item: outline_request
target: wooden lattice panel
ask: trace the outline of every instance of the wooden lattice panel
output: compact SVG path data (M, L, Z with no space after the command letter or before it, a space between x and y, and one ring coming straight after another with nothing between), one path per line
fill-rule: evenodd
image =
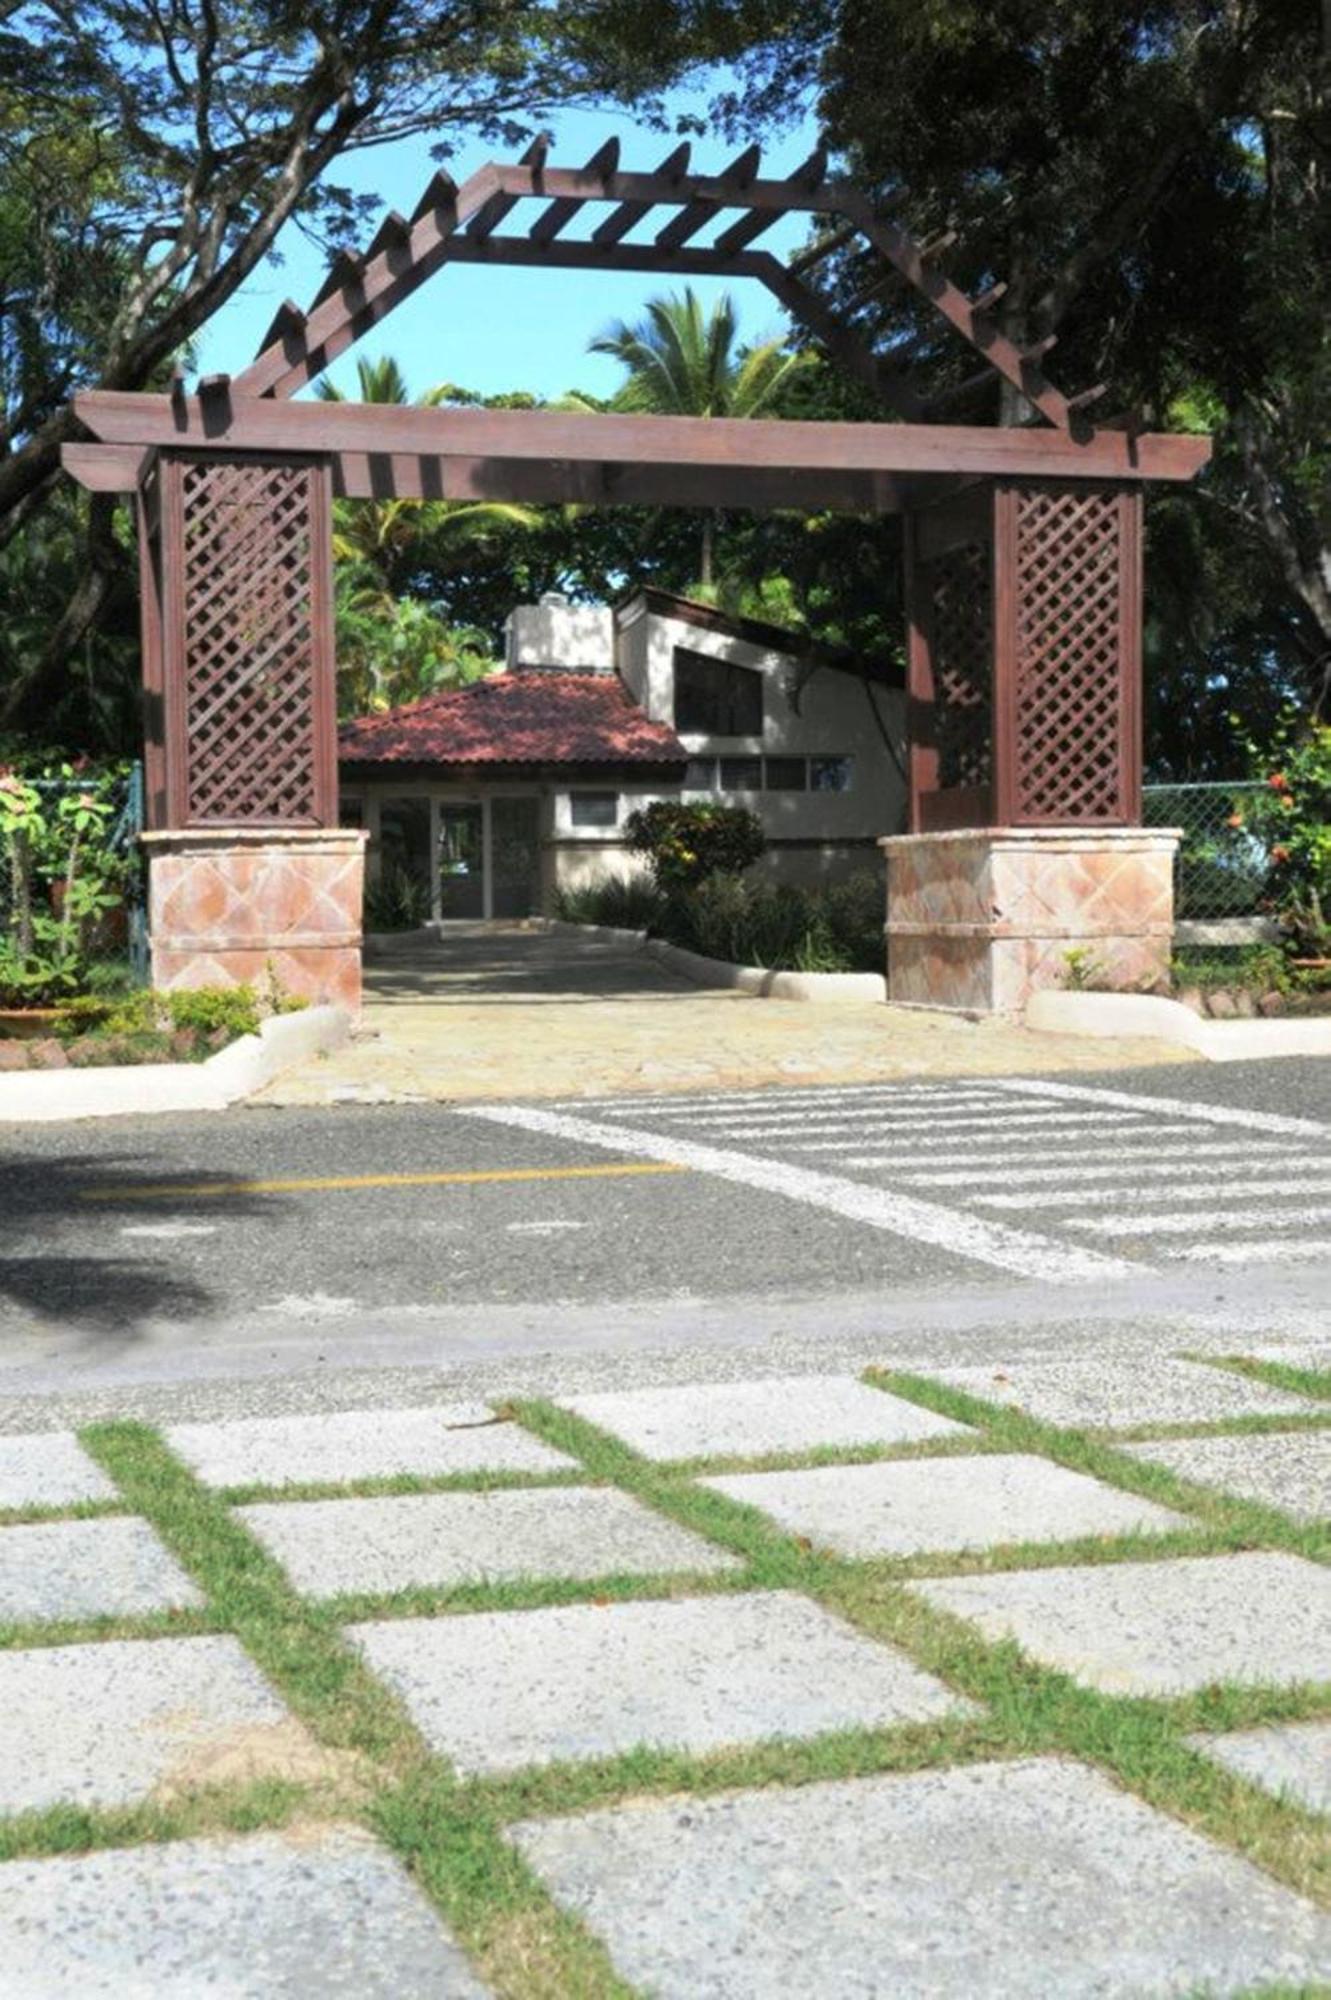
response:
M986 786L992 767L991 694L992 666L992 613L989 551L977 543L964 543L926 564L926 586L930 615L930 641L934 691L934 737L938 753L939 788Z
M1018 823L1122 821L1129 817L1124 754L1126 678L1121 651L1124 509L1121 495L1101 489L1026 488L1016 499L1016 647L1014 664L1013 819Z
M169 694L177 708L175 814L178 823L320 824L327 816L328 747L320 738L334 727L328 705L327 591L325 587L321 509L327 506L324 470L311 463L183 460L175 463L177 592L176 659Z

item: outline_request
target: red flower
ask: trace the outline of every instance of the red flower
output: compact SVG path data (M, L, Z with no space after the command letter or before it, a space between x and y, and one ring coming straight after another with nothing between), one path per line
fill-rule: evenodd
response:
M1236 811L1229 816L1226 821L1226 825L1232 829L1238 829L1243 827L1244 823L1244 818L1241 812Z
M1288 862L1290 858L1290 849L1283 845L1275 845L1271 851L1271 859L1277 864L1283 864Z
M1284 773L1278 772L1270 776L1268 782L1271 788L1279 792L1288 791L1288 780Z

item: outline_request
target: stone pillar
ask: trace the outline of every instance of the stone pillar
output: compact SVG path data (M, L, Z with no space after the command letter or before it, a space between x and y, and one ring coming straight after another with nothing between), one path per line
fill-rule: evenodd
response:
M290 994L359 1013L361 1002L361 928L365 833L362 829L230 828L158 831L142 836L149 856L149 910L153 984L161 989L249 983L261 991L271 975Z
M892 837L879 842L887 858L889 999L892 1003L1018 1016L1035 990L1069 984L1068 952L1083 953L1082 973L1097 985L1141 989L1166 974L1173 939L1173 862L1180 835L1176 830L1100 827L1085 828L980 828Z

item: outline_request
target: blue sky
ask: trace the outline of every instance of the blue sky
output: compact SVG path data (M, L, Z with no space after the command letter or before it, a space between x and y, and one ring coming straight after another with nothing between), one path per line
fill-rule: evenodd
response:
M447 266L331 370L334 379L353 389L356 355L391 353L401 362L413 394L446 379L486 394L522 388L551 397L573 387L608 395L622 378L616 362L586 354L587 342L612 319L636 319L649 296L690 283L706 301L726 289L722 281L683 277L674 283L653 274L547 273L498 267ZM237 372L251 359L278 303L288 296L307 306L323 280L324 258L299 230L289 226L279 241L284 263L263 265L204 330L197 343L197 373ZM580 166L611 133L619 137L624 170L654 168L675 143L669 136L637 127L628 116L578 111L542 121L553 134L552 163ZM333 170L337 179L409 215L434 170L427 135L354 156ZM751 280L734 285L742 338L754 341L785 330L781 310L767 290ZM816 128L807 120L764 148L763 174L779 177L801 163L816 143ZM695 171L717 172L737 150L716 138L694 139L692 165ZM807 218L784 219L762 239L763 247L787 253L807 237ZM448 164L459 182L492 157L513 157L481 143L466 145ZM670 111L697 111L711 93L701 91L670 100ZM540 207L524 203L509 221L524 232ZM583 234L607 211L598 205L569 234ZM666 217L659 210L633 239L653 235ZM697 240L706 244L714 225Z

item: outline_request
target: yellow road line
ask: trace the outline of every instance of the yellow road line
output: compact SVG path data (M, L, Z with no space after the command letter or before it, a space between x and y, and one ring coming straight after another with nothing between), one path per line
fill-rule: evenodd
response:
M361 1190L376 1188L419 1187L645 1176L685 1172L689 1170L673 1163L632 1162L616 1164L405 1174L385 1174L338 1177L281 1178L201 1183L170 1183L80 1190L80 1199L90 1202L107 1202L288 1193Z

